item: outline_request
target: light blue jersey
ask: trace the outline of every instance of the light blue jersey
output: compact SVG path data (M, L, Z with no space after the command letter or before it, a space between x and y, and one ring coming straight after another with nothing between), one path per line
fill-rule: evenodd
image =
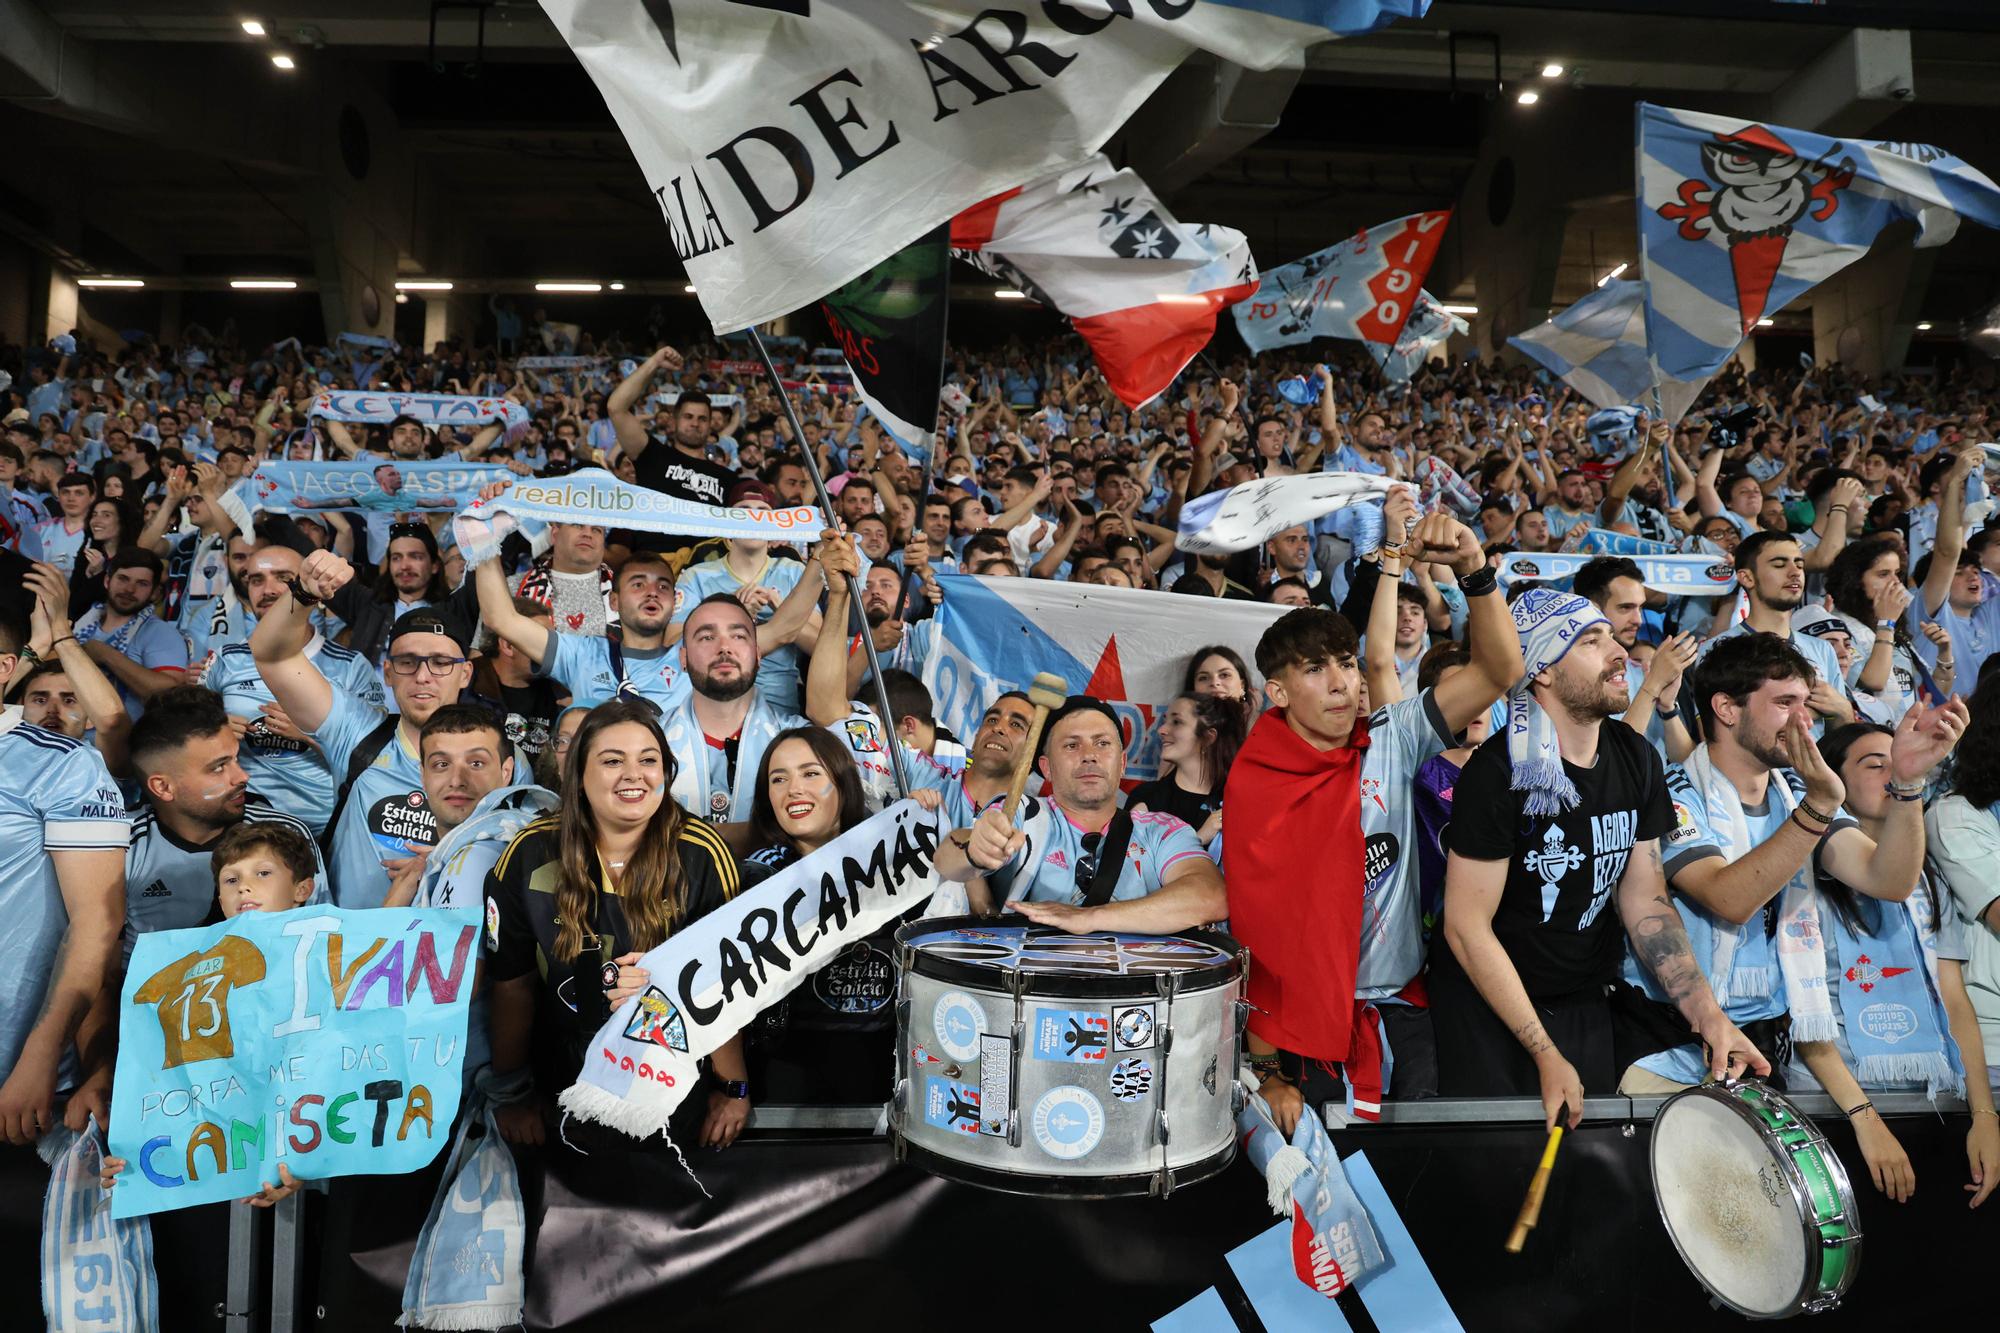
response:
M620 692L621 680L614 666L609 643L606 638L551 630L548 650L534 674L557 681L568 688L576 705L589 707L611 699ZM647 650L622 649L623 685L667 712L676 708L690 696L692 687L683 668L679 643L665 649Z
M1100 834L1086 833L1052 797L1026 826L1027 839L1009 862L986 876L991 886L1007 900L1025 900L1080 905L1090 881L1079 870L1080 861L1086 871L1096 864ZM1162 888L1167 871L1193 856L1209 862L1208 853L1193 830L1178 818L1165 813L1147 812L1132 816L1132 834L1110 901L1134 901Z
M309 744L277 734L266 724L260 707L276 700L256 668L248 644L231 644L220 650L202 682L222 696L229 715L250 721L239 751L239 758L253 789L264 795L276 808L299 818L319 837L332 810L338 776L323 753ZM316 634L304 653L339 695L347 695L378 711L384 706L381 679L375 668L358 652L330 643Z
M389 889L390 877L382 863L405 858L437 842L438 824L423 789L417 752L407 744L399 727L355 782L333 833L332 893L335 905L350 908L379 908ZM355 750L388 716L381 707L333 690L328 717L311 736L323 752L332 773L344 778Z
M57 516L44 520L39 526L39 538L42 560L61 570L65 576L70 575L88 534L86 525L80 520L74 533L68 530L66 518Z
M1355 992L1358 998L1381 999L1398 993L1422 969L1422 916L1415 805L1410 795L1418 768L1456 743L1430 689L1375 711L1369 718L1369 743L1361 765L1360 796L1364 878L1361 939Z
M214 842L196 845L183 841L160 823L152 806L148 803L136 807L130 817L130 833L126 856L127 905L123 952L128 961L137 935L153 931L190 928L204 924L215 910L217 897L212 863ZM244 822L282 824L310 840L314 836L303 820L276 808L254 790L246 796ZM326 870L316 845L313 901L328 902Z
M683 570L677 581L671 623L680 625L704 599L718 593L735 594L744 584L730 569L724 558L715 558ZM801 654L795 645L784 644L761 656L757 676L757 690L775 706L796 713L802 708ZM753 583L770 588L781 600L796 587L806 568L797 561L769 557ZM759 610L756 618L759 625L771 619L775 608L766 607Z
M0 711L0 825L0 909L7 926L0 934L0 1069L12 1070L41 1011L69 921L51 853L69 850L121 850L129 836L122 797L97 751L73 739L25 723L18 705Z

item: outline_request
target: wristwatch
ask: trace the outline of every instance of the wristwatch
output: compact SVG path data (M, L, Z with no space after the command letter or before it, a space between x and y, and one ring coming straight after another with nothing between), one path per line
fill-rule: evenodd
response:
M750 1086L747 1080L725 1080L711 1070L707 1073L707 1079L712 1089L720 1092L730 1098L738 1100L748 1100L750 1093Z

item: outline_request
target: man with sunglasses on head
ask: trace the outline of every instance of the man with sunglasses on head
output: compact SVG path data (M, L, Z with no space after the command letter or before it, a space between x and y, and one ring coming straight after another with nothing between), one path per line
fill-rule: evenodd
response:
M1175 816L1157 812L1128 813L1118 805L1126 745L1115 712L1102 700L1072 695L1045 725L1039 771L1051 784L1051 798L1019 828L996 805L988 807L969 828L953 830L938 850L935 866L945 879L968 883L974 911L987 912L998 899L1034 923L1075 933L1114 930L1166 935L1222 919L1228 912L1222 876L1193 830Z
M392 713L332 686L307 653L313 634L310 611L352 581L353 566L333 552L316 551L304 561L289 595L263 614L249 644L258 670L287 717L322 750L336 778L334 808L328 823L333 900L342 907L379 907L394 875L408 859L437 842L438 822L423 789L419 742L422 726L437 710L457 703L471 680L471 667L461 628L427 607L403 613L388 631L385 669L395 708Z

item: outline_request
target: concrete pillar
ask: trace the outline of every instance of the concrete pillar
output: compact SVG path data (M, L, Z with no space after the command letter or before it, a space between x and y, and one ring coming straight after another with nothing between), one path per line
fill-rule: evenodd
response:
M395 283L405 243L412 229L411 173L397 123L385 99L356 71L328 61L326 68L314 70L313 106L319 108L309 136L316 169L305 188L306 216L327 339L345 331L393 335Z
M1938 253L1936 249L1917 250L1913 246L1914 227L1898 226L1880 236L1868 254L1816 287L1810 294L1816 362L1837 360L1853 372L1870 377L1900 368L1905 360Z
M79 290L72 278L62 270L52 269L50 274L44 326L39 339L44 341L61 334L72 332L77 327Z

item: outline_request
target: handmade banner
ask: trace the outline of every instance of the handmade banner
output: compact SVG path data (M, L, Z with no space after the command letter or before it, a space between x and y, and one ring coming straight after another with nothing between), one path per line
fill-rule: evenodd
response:
M427 1165L445 1145L458 1109L478 928L476 909L343 909L311 905L283 912L250 912L214 926L140 934L122 988L109 1150L129 1163L114 1188L113 1217L124 1218L243 1197L278 1178L281 1162L299 1179L412 1171Z
M308 416L346 422L384 424L406 415L428 426L477 427L496 420L504 426L510 438L530 424L527 407L504 397L327 390L315 396Z
M561 1094L560 1105L569 1113L642 1139L665 1131L675 1107L700 1084L697 1063L806 981L810 974L883 925L926 901L938 884L932 862L939 838L935 815L904 799L673 935L640 961L655 982L622 1005L590 1044L579 1080ZM489 934L498 929L489 915Z
M940 227L827 296L819 306L847 361L842 372L851 370L855 390L895 439L928 457L935 436L939 389L942 378L949 274L948 227Z
M1199 631L1190 628L1185 598L1167 592L1102 587L1044 580L942 575L936 640L920 668L938 724L959 736L974 736L986 707L1004 690L1026 690L1039 671L1063 675L1073 691L1105 700L1117 714L1126 746L1125 776L1129 786L1160 776L1158 727L1172 698L1181 690L1189 655L1199 644L1223 644L1253 662L1258 638L1287 608L1265 603L1214 600L1202 606ZM1246 682L1254 693L1262 682Z
M590 524L604 527L702 537L749 538L804 543L816 541L825 526L819 510L809 506L775 509L714 506L672 498L645 487L626 484L602 469L586 468L557 479L517 481L492 500L474 502L458 514L453 523L454 537L468 564L476 566L498 554L502 540L525 520Z
M1254 353L1324 337L1394 345L1413 309L1450 217L1449 209L1413 214L1358 231L1352 238L1264 273L1256 292L1233 311L1239 333Z
M471 501L485 484L514 475L504 467L455 461L376 459L333 462L264 462L241 486L248 492L245 498L253 510L280 511L365 510L379 512L408 512L423 509L456 510Z
M1508 344L1535 360L1597 407L1612 408L1651 397L1654 381L1647 355L1644 315L1644 285L1636 280L1611 279L1548 320L1508 339Z
M1220 312L1254 293L1258 274L1245 235L1229 227L1179 223L1138 175L1099 156L985 201L952 219L951 244L961 258L1066 316L1089 345L1107 386L1128 407L1138 408L1163 394L1213 337Z
M1357 502L1382 501L1396 486L1409 484L1374 475L1340 471L1270 478L1207 494L1182 508L1176 548L1196 554L1227 554L1252 548L1287 528L1307 523Z
M1702 554L1651 555L1634 553L1630 557L1641 568L1644 585L1650 589L1680 596L1708 597L1727 595L1737 591L1734 566L1728 559ZM1564 552L1522 553L1505 556L1495 573L1503 586L1522 581L1558 583L1572 578L1581 567L1597 557L1594 552Z
M1901 220L1916 223L1916 248L1940 246L1954 235L1960 218L2000 228L2000 190L1989 178L1946 150L1916 143L1844 140L1793 128L1641 104L1636 107L1638 236L1645 291L1645 338L1666 419L1677 422L1693 400L1687 389L1714 375L1758 322L1865 255L1884 229Z
M1308 46L1425 11L1430 0L1329 0L1307 7L1276 0L1206 0L1082 9L1060 4L995 8L966 0L847 0L837 5L753 5L714 0L635 4L627 0L542 0L543 9L599 89L665 218L670 239L716 331L726 332L778 319L811 304L981 200L1082 162L1096 152L1192 50L1204 48L1238 65L1269 70L1299 59Z

